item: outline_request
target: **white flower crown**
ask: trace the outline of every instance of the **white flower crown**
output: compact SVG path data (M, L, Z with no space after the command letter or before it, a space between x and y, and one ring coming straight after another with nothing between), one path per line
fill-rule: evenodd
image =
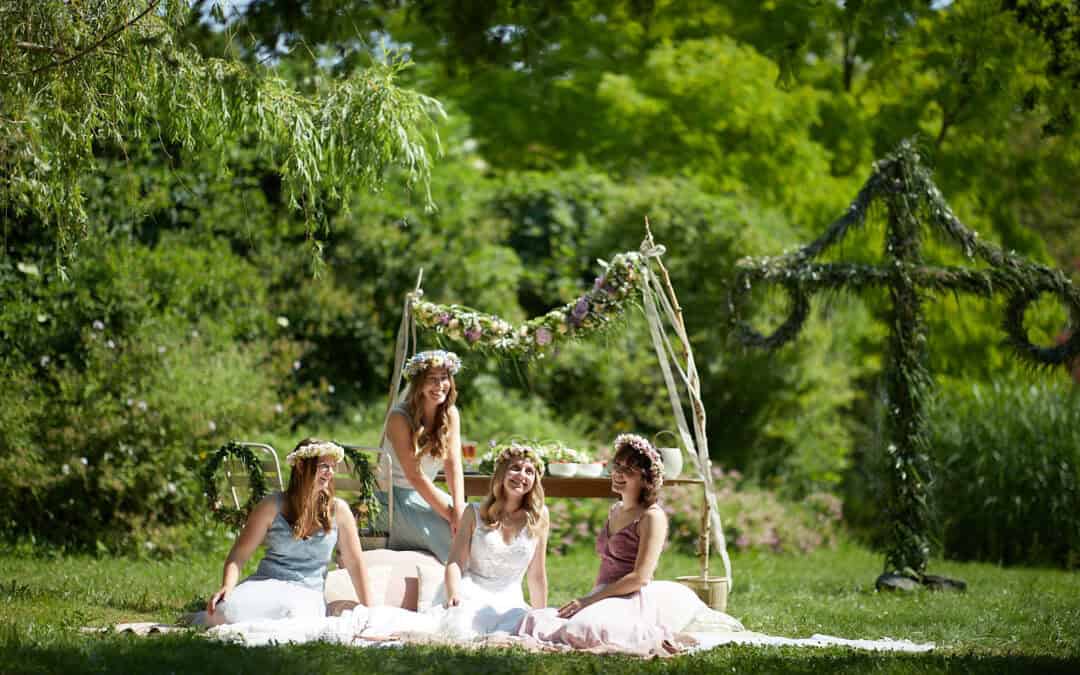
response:
M302 459L326 456L333 456L338 463L344 459L344 449L336 443L325 441L306 444L299 447L287 455L286 461L290 466L294 466Z
M417 353L408 359L403 368L403 373L406 379L410 379L429 368L446 368L451 375L456 375L462 365L460 357L453 352L442 350L430 350Z

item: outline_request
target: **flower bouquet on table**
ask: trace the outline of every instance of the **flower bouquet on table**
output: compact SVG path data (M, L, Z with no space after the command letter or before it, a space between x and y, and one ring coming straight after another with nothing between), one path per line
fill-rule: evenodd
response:
M586 452L570 448L560 442L542 444L539 449L548 467L548 474L557 477L567 477L574 476L578 471L580 466L590 462L590 458Z

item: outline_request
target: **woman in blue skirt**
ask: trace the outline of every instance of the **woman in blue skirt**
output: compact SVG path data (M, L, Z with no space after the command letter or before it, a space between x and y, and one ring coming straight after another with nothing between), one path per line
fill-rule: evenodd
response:
M449 554L450 543L466 507L460 437L460 416L455 404L457 392L453 377L461 367L460 358L452 352L435 350L421 352L411 357L404 366L404 376L409 382L403 401L392 408L386 424L385 446L393 455L393 518L388 545L393 550L427 550L445 564ZM440 468L444 470L450 495L436 487L433 480ZM387 494L379 493L383 504L387 506Z

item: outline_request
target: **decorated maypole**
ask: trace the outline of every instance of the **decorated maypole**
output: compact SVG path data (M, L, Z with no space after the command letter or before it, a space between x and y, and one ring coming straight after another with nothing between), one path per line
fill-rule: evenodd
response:
M910 142L903 142L896 152L874 164L874 171L845 214L832 223L820 238L792 253L775 257L750 258L739 261L730 297L730 311L736 335L746 346L775 349L792 340L800 331L810 311L810 296L821 291L860 291L871 287L886 289L891 305L884 385L886 420L882 451L888 454L890 470L886 508L890 526L884 573L878 580L879 587L901 586L905 577L938 588L962 588L964 583L926 574L931 547L930 462L924 406L933 383L927 368L928 336L922 308L931 295L968 293L986 297L1005 292L1010 297L1003 322L1006 339L1019 358L1038 368L1067 364L1080 350L1080 294L1065 273L1024 259L985 242L955 217ZM854 229L864 225L871 205L882 201L888 214L883 265L816 261ZM1043 293L1053 294L1067 307L1073 329L1068 341L1044 348L1030 343L1023 321L1026 308ZM778 284L790 299L790 316L770 335L762 335L741 318L751 289L761 283ZM922 240L930 232L961 249L967 258L984 262L986 269L926 265L922 257Z

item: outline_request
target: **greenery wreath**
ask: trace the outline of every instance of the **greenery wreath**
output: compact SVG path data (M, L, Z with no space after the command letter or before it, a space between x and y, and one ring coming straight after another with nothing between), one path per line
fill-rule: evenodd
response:
M810 302L807 293L796 283L790 282L779 285L787 294L789 302L789 314L785 321L770 334L766 335L753 328L748 321L735 320L735 332L744 345L767 349L775 349L790 341L798 334L810 313ZM748 276L736 282L735 288L749 288L750 282ZM748 291L733 291L733 297L745 295ZM738 316L733 310L732 317Z
M1027 331L1024 325L1024 318L1027 308L1043 293L1056 293L1067 307L1072 319L1073 325L1077 325L1080 318L1080 307L1075 305L1075 297L1056 288L1041 285L1014 293L1007 306L1003 327L1008 336L1006 340L1020 356L1035 366L1056 366L1068 363L1080 350L1080 331L1074 330L1066 341L1052 347L1042 347L1032 344L1028 338Z
M230 441L218 449L209 459L203 469L202 475L204 492L214 518L220 522L235 528L243 527L252 509L265 497L268 492L262 466L255 454L251 449L234 441ZM220 499L214 477L223 461L229 456L233 456L242 461L247 471L249 480L249 498L239 509L228 506Z
M357 519L359 528L372 527L381 511L381 505L377 497L378 484L375 472L367 455L353 447L340 444L344 449L346 457L354 475L361 484L360 496L351 506L353 512Z

